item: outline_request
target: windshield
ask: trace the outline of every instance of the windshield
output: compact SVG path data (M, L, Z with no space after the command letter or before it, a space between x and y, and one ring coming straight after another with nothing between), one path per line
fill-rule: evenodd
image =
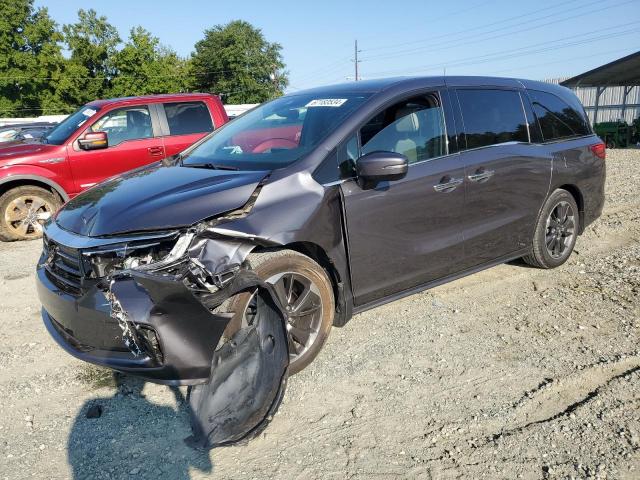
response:
M286 96L260 106L235 119L211 135L208 139L188 153L183 159L183 166L217 168L239 170L270 170L284 167L294 162L310 151L371 95L369 94L340 94L335 97L306 94Z
M49 134L44 137L46 143L57 145L61 145L82 125L99 110L99 107L93 106L83 106L74 113L69 116L53 129Z

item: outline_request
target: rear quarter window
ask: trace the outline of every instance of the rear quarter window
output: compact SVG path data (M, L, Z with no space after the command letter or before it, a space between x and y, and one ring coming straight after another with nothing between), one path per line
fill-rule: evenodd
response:
M204 102L181 102L177 103L167 103L163 104L167 120L170 135L183 135L199 133L207 133L213 131L213 124L209 110Z
M457 93L461 109L463 124L463 131L466 137L467 149L471 149L508 142L529 142L527 123L519 91L510 90L473 89L458 89Z
M562 99L555 95L545 92L533 90L528 91L532 106L535 114L539 123L544 141L550 141L579 136L590 135L591 131L589 124L584 115L579 112L584 111L576 98L575 105L570 105Z

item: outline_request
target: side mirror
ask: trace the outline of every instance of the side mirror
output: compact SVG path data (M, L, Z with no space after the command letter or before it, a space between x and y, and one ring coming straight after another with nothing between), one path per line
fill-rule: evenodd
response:
M83 150L92 150L103 149L108 147L108 137L106 132L89 132L82 137L78 139L78 143L79 147Z
M359 181L365 188L375 186L378 182L399 180L405 177L408 171L408 158L404 155L398 153L383 151L378 151L365 154L356 161L356 173Z

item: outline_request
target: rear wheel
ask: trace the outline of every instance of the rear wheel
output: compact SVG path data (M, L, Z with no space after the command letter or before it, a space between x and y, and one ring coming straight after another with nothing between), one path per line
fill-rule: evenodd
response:
M43 224L53 215L60 205L60 201L56 195L45 189L33 186L20 186L7 191L0 198L0 240L7 241L27 240L41 237Z
M559 189L551 194L543 208L534 233L532 253L522 258L525 262L535 267L548 269L557 267L565 263L571 254L575 245L579 224L579 214L577 205L572 195L567 190Z
M287 330L289 337L289 374L297 373L310 364L320 351L328 336L332 325L335 309L332 285L324 269L310 258L293 250L278 250L250 254L247 258L248 265L263 280L273 285L275 292L287 315ZM244 293L233 298L228 309L235 313L224 335L229 338L242 327L251 323L252 316L256 314L256 300L254 294Z

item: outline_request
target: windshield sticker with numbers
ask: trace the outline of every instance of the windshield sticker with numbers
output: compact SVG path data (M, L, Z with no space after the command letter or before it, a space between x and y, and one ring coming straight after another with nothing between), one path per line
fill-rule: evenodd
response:
M311 101L304 106L308 107L339 107L343 105L348 99L341 99L329 98L327 99L316 99Z

